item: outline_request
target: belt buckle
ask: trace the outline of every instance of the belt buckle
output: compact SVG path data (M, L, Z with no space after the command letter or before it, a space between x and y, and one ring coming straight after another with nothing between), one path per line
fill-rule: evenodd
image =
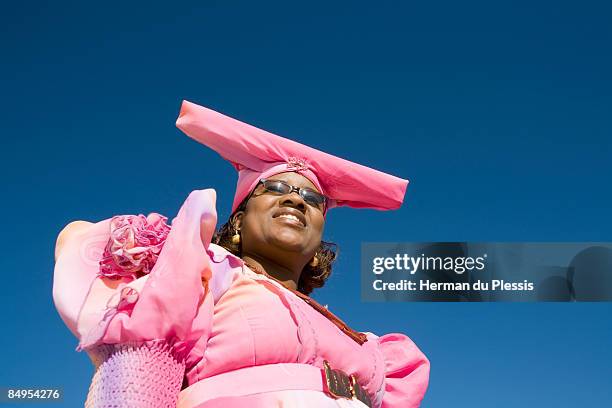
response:
M323 363L325 375L325 380L328 392L335 398L342 398L349 399L356 398L365 404L369 407L372 407L371 400L367 393L359 384L355 376L353 375L348 375L340 369L332 369L328 361L324 359Z
M331 368L328 361L324 360L323 364L324 366L325 376L327 388L330 394L336 398L342 398L351 399L353 396L351 390L351 382L349 376L341 370Z
M354 397L362 402L366 405L371 408L372 407L372 403L370 398L366 391L365 391L357 381L355 375L350 375L351 387L351 391Z

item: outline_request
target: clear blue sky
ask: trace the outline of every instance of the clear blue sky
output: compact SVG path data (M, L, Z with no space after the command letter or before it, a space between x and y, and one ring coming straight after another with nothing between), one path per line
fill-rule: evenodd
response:
M335 208L326 227L326 238L339 244L342 254L331 281L315 296L357 329L381 334L394 331L407 333L432 360L431 385L422 407L598 407L611 406L612 304L364 304L359 301L359 253L361 241L612 241L610 176L612 172L612 44L611 8L604 2L386 2L373 6L373 2L265 2L234 2L187 2L171 7L150 3L10 2L0 12L1 170L5 227L2 237L3 319L1 386L64 386L67 406L77 406L83 401L93 371L86 355L74 352L76 342L55 312L51 297L54 240L61 227L73 219L96 221L118 214L159 212L172 217L190 190L212 187L218 190L220 219L228 217L235 177L231 166L182 134L173 125L182 99L188 99L304 143L412 180L403 208L393 213Z

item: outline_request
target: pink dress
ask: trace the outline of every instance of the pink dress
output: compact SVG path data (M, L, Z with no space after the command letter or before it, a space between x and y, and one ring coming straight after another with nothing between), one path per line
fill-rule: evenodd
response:
M77 233L66 242L57 260L54 277L54 301L63 320L79 340L78 349L87 351L97 368L86 406L177 406L181 408L244 407L365 407L358 399L334 398L320 388L322 367L325 359L334 368L353 375L369 396L374 407L397 408L418 407L428 385L429 361L411 340L403 334L389 334L379 337L367 332L368 341L361 345L350 338L329 320L276 281L251 271L240 259L221 247L210 243L216 224L215 191L209 189L193 191L181 208L151 273L138 279L109 280L98 276L100 258L109 236L109 220L101 221ZM180 391L184 374L189 386Z

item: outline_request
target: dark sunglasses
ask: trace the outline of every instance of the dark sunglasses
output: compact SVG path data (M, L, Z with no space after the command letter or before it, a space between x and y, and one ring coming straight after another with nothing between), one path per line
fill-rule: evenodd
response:
M328 200L326 196L317 192L309 188L299 188L291 185L281 180L274 180L262 179L258 182L263 185L264 189L268 192L281 195L289 194L295 191L300 195L305 202L311 206L315 207L322 211L325 215Z

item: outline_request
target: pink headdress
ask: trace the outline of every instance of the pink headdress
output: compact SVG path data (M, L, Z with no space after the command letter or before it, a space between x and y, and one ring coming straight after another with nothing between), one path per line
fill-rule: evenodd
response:
M232 208L232 213L257 185L260 179L290 171L297 172L310 180L322 194L326 195L330 200L328 207L345 206L383 210L399 209L403 201L408 181L326 153L268 132L188 101L183 102L176 126L193 139L209 147L217 152L235 167L239 175Z

